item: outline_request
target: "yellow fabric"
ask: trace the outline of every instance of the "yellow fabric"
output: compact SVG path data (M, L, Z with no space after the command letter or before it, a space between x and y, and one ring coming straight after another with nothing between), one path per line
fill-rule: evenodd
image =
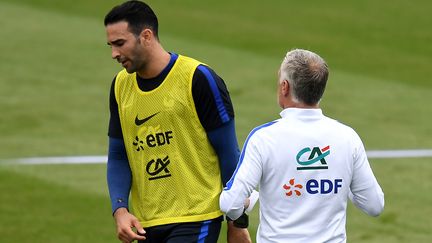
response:
M198 221L212 219L222 215L219 209L219 197L222 187L218 159L199 120L192 95L192 79L194 71L200 63L193 59L179 55L172 69L160 86L150 92L144 92L139 89L136 79L136 73L129 74L124 70L118 73L115 84L115 95L117 100L124 141L132 173L131 204L132 211L144 227L173 223Z

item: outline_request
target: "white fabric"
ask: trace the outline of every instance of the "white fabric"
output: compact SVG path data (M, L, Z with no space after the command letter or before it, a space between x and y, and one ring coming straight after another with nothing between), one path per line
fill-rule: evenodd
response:
M244 202L254 189L259 187L260 207L260 223L257 234L257 242L346 242L346 210L349 193L352 192L352 200L358 208L370 215L376 216L382 212L384 205L384 195L371 169L362 143L356 132L351 128L323 115L321 109L308 109L288 108L281 112L282 118L254 129L246 140L236 171L221 195L220 200L221 209L232 219L238 218L244 210Z
M253 209L259 198L259 192L255 190L253 190L249 198L249 204L245 211L246 213L250 213Z

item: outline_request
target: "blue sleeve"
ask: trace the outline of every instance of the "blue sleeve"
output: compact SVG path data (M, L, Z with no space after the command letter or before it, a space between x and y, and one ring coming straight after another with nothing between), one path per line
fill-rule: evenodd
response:
M124 143L122 139L114 138L109 137L109 146L107 168L107 180L113 214L120 207L128 208L128 204L129 194L131 187L131 181L132 175L127 156Z
M235 129L235 123L233 118L220 127L213 130L207 132L208 137L219 159L222 180L224 188L231 177L235 170L239 157L239 149L236 136Z

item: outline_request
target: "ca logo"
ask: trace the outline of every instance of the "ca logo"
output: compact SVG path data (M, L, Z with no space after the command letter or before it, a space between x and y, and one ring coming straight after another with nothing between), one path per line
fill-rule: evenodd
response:
M171 176L170 171L169 171L167 166L169 165L170 161L168 156L167 156L163 159L153 159L147 163L146 169L147 173L151 176L148 180L153 180L162 178L169 177Z
M327 146L321 149L319 147L315 147L311 148L307 147L303 149L297 154L296 158L297 162L297 163L301 166L297 167L297 170L309 170L324 169L328 169L327 163L325 159L325 157L329 155L330 153L330 146ZM303 155L307 154L308 152L309 154L308 159L306 160L302 160ZM320 165L316 166L317 165L313 165L317 163L320 162Z

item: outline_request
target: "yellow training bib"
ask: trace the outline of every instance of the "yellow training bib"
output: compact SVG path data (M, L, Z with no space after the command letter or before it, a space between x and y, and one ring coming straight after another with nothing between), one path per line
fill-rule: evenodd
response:
M139 89L136 78L136 73L130 74L124 70L118 73L115 84L115 96L117 101L124 141L132 173L131 204L131 209L144 227L174 223L200 221L215 218L223 214L219 211L219 197L222 187L219 164L218 159L210 143L198 117L192 95L192 78L196 68L200 63L193 59L179 55L173 67L163 82L155 89L146 93Z

